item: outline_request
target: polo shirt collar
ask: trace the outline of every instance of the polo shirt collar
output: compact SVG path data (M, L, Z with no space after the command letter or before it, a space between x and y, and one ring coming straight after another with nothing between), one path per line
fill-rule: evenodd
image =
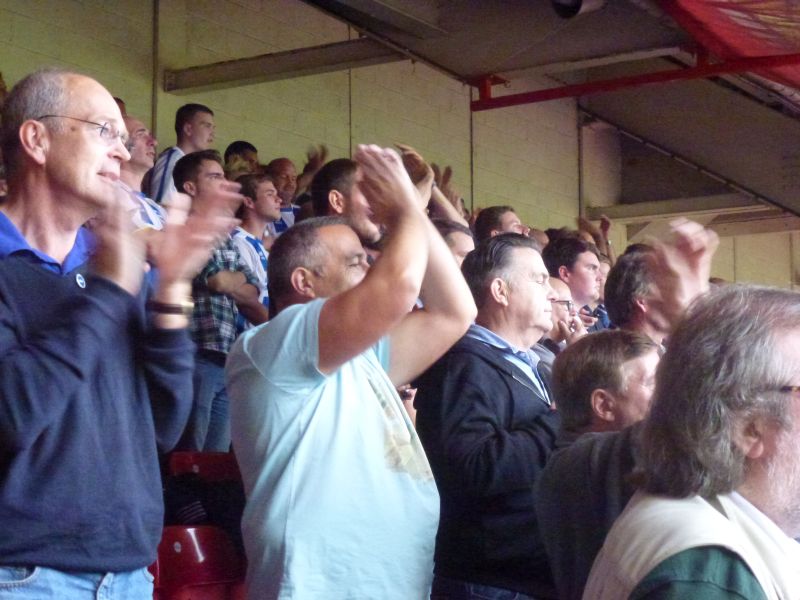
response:
M28 242L13 223L4 213L0 212L0 259L13 255L25 255L32 259L43 267L56 273L63 274L69 273L85 263L91 255L95 245L94 236L84 227L80 228L76 237L75 243L62 264L43 252L30 246Z

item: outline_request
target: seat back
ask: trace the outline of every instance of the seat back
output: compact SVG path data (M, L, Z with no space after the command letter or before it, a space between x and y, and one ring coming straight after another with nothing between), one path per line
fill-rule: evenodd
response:
M196 474L201 480L209 482L234 481L241 482L242 478L235 457L233 453L210 452L173 452L169 457L168 470L170 475L174 476L191 473Z
M189 586L201 586L236 582L244 577L244 562L226 533L221 528L210 526L166 526L158 550L158 556L155 571L158 576L156 589L167 591Z

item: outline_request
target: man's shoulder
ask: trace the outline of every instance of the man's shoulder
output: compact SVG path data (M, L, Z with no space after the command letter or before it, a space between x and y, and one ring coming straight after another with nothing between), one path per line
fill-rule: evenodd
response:
M156 165L160 164L164 164L172 160L177 160L186 154L178 147L176 146L171 146L162 151L157 158Z
M506 368L506 362L501 350L491 345L474 338L468 335L464 335L444 354L443 358L469 361L474 360L478 360L500 365Z
M763 589L745 561L735 552L720 546L702 546L688 549L673 555L655 566L636 587L630 595L631 600L644 600L689 598L706 599L740 598L750 600L766 599Z
M609 432L585 433L567 446L558 450L551 458L554 464L561 464L569 468L580 464L585 465L593 470L608 467L610 460L622 460L629 464L632 470L635 457L635 445L641 426L637 424L619 431Z

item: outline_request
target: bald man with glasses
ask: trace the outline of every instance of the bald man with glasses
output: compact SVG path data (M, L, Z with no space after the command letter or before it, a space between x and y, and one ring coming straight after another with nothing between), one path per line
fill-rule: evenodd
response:
M220 214L188 218L177 206L150 256L159 275L145 277L144 253L119 194L120 165L129 159L126 128L113 97L96 80L67 71L47 70L27 76L14 87L6 100L0 136L10 192L0 208L0 532L0 597L11 588L15 598L136 599L152 598L152 578L145 569L154 559L161 532L163 509L157 452L170 450L179 438L190 410L193 355L184 310L192 276L207 259L213 240L233 224ZM97 225L92 233L82 225L91 219Z

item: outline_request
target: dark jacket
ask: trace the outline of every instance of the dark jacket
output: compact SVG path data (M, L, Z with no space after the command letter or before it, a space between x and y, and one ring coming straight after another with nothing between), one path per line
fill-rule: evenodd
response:
M533 486L553 448L559 426L559 416L544 400L525 374L504 358L501 351L474 339L463 337L416 382L417 429L428 456L440 492L441 514L435 553L435 574L516 591L547 598L552 584L544 549L539 539L534 503Z
M635 466L636 442L642 424L638 424L618 432L592 433L584 434L571 444L553 454L536 487L536 506L539 519L541 537L546 547L559 595L563 600L580 600L594 560L615 520L620 515L635 491L631 478Z
M156 447L168 451L178 440L191 408L191 384L193 347L186 330L161 330L148 327L144 309L145 287L136 299L111 282L91 275L81 268L63 275L49 271L28 251L0 259L0 565L39 565L66 571L127 571L153 563L163 524L163 503Z

